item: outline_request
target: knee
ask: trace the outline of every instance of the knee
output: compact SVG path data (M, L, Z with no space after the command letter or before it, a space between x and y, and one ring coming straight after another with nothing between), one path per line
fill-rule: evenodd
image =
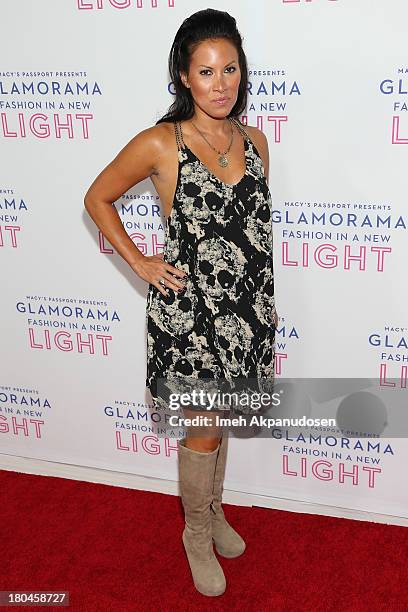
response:
M207 453L212 452L217 449L221 439L221 437L208 437L198 438L193 436L187 438L185 443L187 447L193 450L200 452L205 452Z
M202 444L205 451L206 452L212 452L218 447L220 440L220 438L207 438L209 439L204 439Z

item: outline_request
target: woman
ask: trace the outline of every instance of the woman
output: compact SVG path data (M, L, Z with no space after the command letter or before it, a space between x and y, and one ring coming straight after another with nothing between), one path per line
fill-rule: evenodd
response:
M193 14L183 22L175 37L169 57L169 67L176 94L174 103L156 125L137 134L95 180L84 198L86 209L107 239L138 275L149 284L147 303L147 383L155 404L159 402L158 380L190 380L274 377L273 343L277 318L274 302L271 202L267 181L269 157L266 136L255 127L243 126L236 117L246 108L248 78L246 59L235 19L225 12L208 9ZM236 557L244 552L245 542L226 520L221 505L228 439L216 426L190 431L179 446L180 490L186 522L182 538L196 589L207 596L221 595L226 589L225 575L213 551L213 543L222 557ZM167 218L164 254L151 256L143 255L126 233L112 203L131 187L147 177L151 178Z

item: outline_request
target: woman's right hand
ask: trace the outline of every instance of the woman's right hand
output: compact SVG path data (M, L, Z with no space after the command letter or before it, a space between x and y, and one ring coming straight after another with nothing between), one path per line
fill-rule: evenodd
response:
M138 276L147 282L155 286L163 295L168 296L169 294L165 287L173 289L179 292L185 289L185 284L177 278L186 279L188 274L181 270L164 261L164 254L162 253L157 255L141 257L131 266ZM164 281L166 287L159 283L160 279Z

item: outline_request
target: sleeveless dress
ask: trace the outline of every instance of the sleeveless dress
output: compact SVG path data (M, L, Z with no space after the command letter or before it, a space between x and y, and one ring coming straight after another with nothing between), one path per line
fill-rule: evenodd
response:
M267 378L270 382L274 376L275 305L274 290L272 220L272 201L259 152L240 122L236 119L230 119L244 140L246 171L238 183L232 185L219 180L184 143L180 122L174 122L179 164L176 190L171 213L167 218L164 235L164 260L187 273L186 288L180 293L168 287L169 297L165 296L150 283L146 302L147 351L146 385L149 389L155 406L164 405L157 383L161 380L221 379L226 380Z

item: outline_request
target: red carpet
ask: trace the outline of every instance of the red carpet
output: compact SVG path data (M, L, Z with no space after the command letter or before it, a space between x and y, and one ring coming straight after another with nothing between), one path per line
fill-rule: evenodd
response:
M42 608L56 610L116 612L169 610L319 611L349 611L406 610L408 606L408 528L266 509L226 506L225 513L247 541L247 550L241 558L229 560L220 558L228 583L226 594L217 598L208 598L197 593L193 587L180 537L183 525L180 501L177 497L70 480L0 471L1 509L1 569L0 590L66 590L70 592L71 608ZM41 608L29 606L25 610Z

